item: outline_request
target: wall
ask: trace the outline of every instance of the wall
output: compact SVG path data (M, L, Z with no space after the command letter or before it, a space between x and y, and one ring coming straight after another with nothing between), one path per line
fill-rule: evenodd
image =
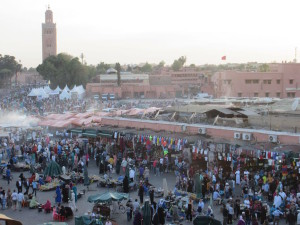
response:
M156 131L165 131L177 133L186 133L186 135L193 135L198 134L199 128L206 128L206 135L210 136L217 139L225 139L229 141L234 141L247 144L251 143L268 142L269 138L269 135L276 135L280 144L287 144L291 145L300 143L300 134L296 134L285 132L277 132L264 130L260 130L237 128L233 128L216 126L192 124L177 123L173 122L159 121L148 121L136 119L103 117L101 121L101 125L131 128L138 129L146 129ZM252 135L252 140L248 141L238 140L234 139L234 132L244 133L248 133ZM186 126L186 131L182 132L182 126ZM299 147L300 150L300 144Z

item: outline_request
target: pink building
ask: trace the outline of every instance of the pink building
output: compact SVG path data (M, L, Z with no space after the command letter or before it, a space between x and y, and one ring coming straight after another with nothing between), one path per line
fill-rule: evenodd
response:
M300 97L300 87L297 86L300 85L300 63L283 63L281 64L270 64L270 72L247 72L229 71L219 72L215 73L212 77L212 81L214 84L214 96L217 97L265 97L288 98Z

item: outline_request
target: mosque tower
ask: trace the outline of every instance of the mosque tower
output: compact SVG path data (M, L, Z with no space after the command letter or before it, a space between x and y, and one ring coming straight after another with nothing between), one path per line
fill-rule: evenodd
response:
M48 57L52 55L56 55L57 53L57 42L56 25L57 24L53 23L53 12L51 11L49 5L48 8L45 13L45 23L42 24L42 57L43 61Z

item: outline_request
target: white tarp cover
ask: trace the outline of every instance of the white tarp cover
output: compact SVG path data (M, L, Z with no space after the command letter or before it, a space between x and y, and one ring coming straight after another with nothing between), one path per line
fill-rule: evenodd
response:
M54 91L54 92L58 92L58 93L62 91L58 85L57 87Z
M68 88L67 84L63 90L64 91L70 91L69 86Z

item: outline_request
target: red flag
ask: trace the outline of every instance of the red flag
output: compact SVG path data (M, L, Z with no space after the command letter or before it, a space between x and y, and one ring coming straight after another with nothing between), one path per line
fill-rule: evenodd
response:
M226 56L222 56L221 59L222 60L226 60Z

